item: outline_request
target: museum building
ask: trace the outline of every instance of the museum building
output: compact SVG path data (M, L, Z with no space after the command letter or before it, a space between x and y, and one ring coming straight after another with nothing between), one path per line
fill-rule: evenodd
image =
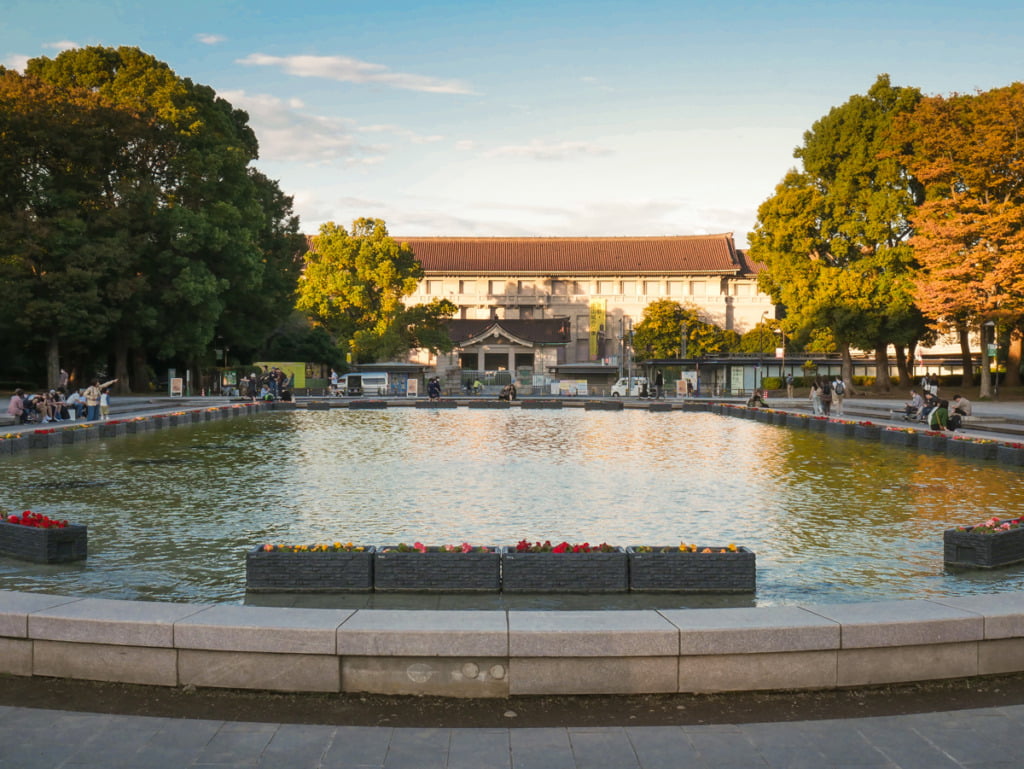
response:
M395 237L400 242L410 245L425 274L408 304L421 304L445 297L459 308L449 327L455 348L451 354L434 357L424 353L415 361L434 368L441 377L459 376L454 371L506 371L522 377L553 373L563 376L599 369L616 370L623 357L623 337L642 319L644 309L653 302L666 299L698 306L703 320L742 334L776 311L770 297L758 291L756 278L760 265L750 263L743 250L737 249L731 233L709 235L652 237L499 238Z

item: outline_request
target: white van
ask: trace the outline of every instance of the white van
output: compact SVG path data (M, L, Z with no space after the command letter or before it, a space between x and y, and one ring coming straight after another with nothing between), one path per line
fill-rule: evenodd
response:
M611 387L610 394L616 397L638 397L646 389L647 394L651 394L650 386L646 377L622 377L617 380L615 384Z
M389 375L385 372L364 372L347 374L339 378L339 394L350 396L384 396L388 394L389 382Z

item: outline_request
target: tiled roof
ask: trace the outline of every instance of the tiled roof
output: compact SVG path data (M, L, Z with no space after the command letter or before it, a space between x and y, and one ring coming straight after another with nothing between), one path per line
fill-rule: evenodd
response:
M567 318L552 318L548 319L520 319L516 320L504 319L451 319L446 324L452 342L459 345L482 334L493 326L500 327L514 337L537 344L565 344L569 339L569 322Z
M731 234L658 237L492 238L394 237L397 241L409 244L428 275L492 274L503 275L521 274L540 275L649 274L702 273L744 274L746 263L740 258Z

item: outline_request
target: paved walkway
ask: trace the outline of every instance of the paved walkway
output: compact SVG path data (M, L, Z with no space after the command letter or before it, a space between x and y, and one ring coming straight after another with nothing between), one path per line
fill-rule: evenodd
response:
M247 723L90 714L11 707L0 708L0 767L15 769L153 769L248 767L275 769L649 769L1019 769L1024 763L1024 705L998 708L858 719L699 726L472 729L404 728Z
M1004 707L858 719L665 727L598 727L478 729L438 729L248 723L109 715L0 706L0 769L156 769L250 767L273 769L751 769L1019 769L1024 766L1024 705ZM977 437L1021 440L1017 432L1024 424L1024 402L975 404L975 414L990 428ZM187 404L167 399L118 398L113 411L120 416L220 403L221 399L191 399ZM899 409L899 400L857 398L848 402L847 411ZM804 400L773 402L773 407L806 410Z

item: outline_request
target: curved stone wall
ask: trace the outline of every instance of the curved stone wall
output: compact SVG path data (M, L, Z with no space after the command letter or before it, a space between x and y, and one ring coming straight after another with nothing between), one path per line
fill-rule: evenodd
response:
M721 609L607 611L463 611L333 610L217 605L168 604L0 591L0 673L170 686L196 686L296 692L362 692L473 697L543 694L618 694L831 688L1024 672L1024 593L832 605Z

